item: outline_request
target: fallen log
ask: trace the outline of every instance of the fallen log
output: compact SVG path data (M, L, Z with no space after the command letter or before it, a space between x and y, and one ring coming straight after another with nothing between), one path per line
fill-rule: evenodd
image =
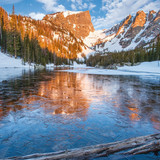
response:
M147 136L144 136L133 138L128 139L111 143L96 145L74 149L56 152L51 153L35 154L30 155L21 157L12 157L7 159L11 159L18 160L20 159L22 160L26 159L43 160L64 160L62 159L69 160L76 160L80 159L81 160L85 159L89 159L101 157L105 157L111 154L122 152L118 154L126 155L145 154L143 153L155 152L160 151L160 133L156 134L150 135Z

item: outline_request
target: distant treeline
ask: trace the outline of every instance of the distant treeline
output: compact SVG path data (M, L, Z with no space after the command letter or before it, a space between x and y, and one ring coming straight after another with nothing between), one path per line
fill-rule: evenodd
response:
M114 65L115 64L123 66L125 62L126 63L131 63L131 65L134 65L135 63L147 61L151 61L160 60L160 36L157 36L157 42L153 44L146 48L137 48L133 50L127 51L116 52L108 53L103 53L105 54L98 53L94 55L89 55L91 56L87 59L86 60L86 64L89 66L95 67L96 66L101 66L106 67L110 65Z
M70 32L66 31L59 27L52 25L48 25L42 21L38 21L32 20L27 17L24 17L20 15L15 15L14 6L13 7L12 13L9 17L7 13L3 8L0 7L0 41L1 51L12 55L16 58L18 57L22 58L23 62L24 63L29 62L27 63L32 63L45 65L49 63L54 63L57 65L64 64L68 64L72 61L77 58L77 53L78 53L82 51L81 45L83 45L82 41L77 41L76 37ZM53 39L53 35L51 33L55 31L60 34L60 38ZM67 34L65 32L69 33L69 37L71 37L70 41L63 35ZM34 30L34 27L36 27L36 30ZM68 43L66 42L69 41Z

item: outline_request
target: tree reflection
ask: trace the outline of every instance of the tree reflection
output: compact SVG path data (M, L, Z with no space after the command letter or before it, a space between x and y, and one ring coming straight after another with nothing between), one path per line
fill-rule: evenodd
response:
M45 74L36 75L32 75L31 77L22 76L22 79L18 81L16 80L8 82L6 88L6 92L4 93L3 91L4 89L1 90L2 93L0 99L0 116L3 117L9 113L11 111L15 111L20 110L24 108L30 109L34 108L34 106L42 107L45 112L45 113L52 114L52 115L59 114L66 115L75 114L75 117L81 117L85 118L86 117L89 105L87 98L83 95L82 88L81 80L77 78L76 74L62 73L60 72L55 75L45 76ZM17 95L14 93L18 91ZM45 77L45 80L42 78Z
M68 118L82 118L86 119L89 107L90 107L91 103L95 103L99 104L105 102L108 106L110 103L113 108L117 113L117 118L121 119L121 116L131 121L132 122L136 122L144 120L151 121L153 125L153 127L159 130L160 118L160 100L160 96L159 81L154 84L150 84L139 77L109 76L82 75L71 73L57 72L56 74L52 72L36 72L32 74L24 74L20 79L11 80L6 83L1 83L0 94L0 117L1 119L10 113L8 112L21 110L25 108L29 110L33 110L36 108L42 108L45 114L48 114L53 116L58 115L68 116Z

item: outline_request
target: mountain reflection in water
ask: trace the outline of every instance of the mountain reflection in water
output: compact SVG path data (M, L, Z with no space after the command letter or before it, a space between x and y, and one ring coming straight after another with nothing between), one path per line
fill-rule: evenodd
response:
M25 74L20 77L0 83L0 158L12 156L23 155L40 152L50 152L59 150L79 147L114 141L137 136L160 132L160 79L157 77L149 77L147 78L131 76L103 76L59 72L45 71L37 72Z

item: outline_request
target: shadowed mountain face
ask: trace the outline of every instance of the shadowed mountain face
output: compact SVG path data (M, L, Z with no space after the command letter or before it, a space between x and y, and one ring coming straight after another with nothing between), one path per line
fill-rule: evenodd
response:
M103 33L106 34L106 37L98 41L102 42L98 44L93 48L97 51L102 52L109 51L113 52L113 51L117 50L117 51L134 49L137 47L141 47L146 45L156 39L157 35L159 35L160 31L160 11L158 12L156 12L152 10L148 13L146 13L143 11L138 11L135 16L130 16L132 15L127 16L122 22L116 25L110 29L108 30L104 30Z

